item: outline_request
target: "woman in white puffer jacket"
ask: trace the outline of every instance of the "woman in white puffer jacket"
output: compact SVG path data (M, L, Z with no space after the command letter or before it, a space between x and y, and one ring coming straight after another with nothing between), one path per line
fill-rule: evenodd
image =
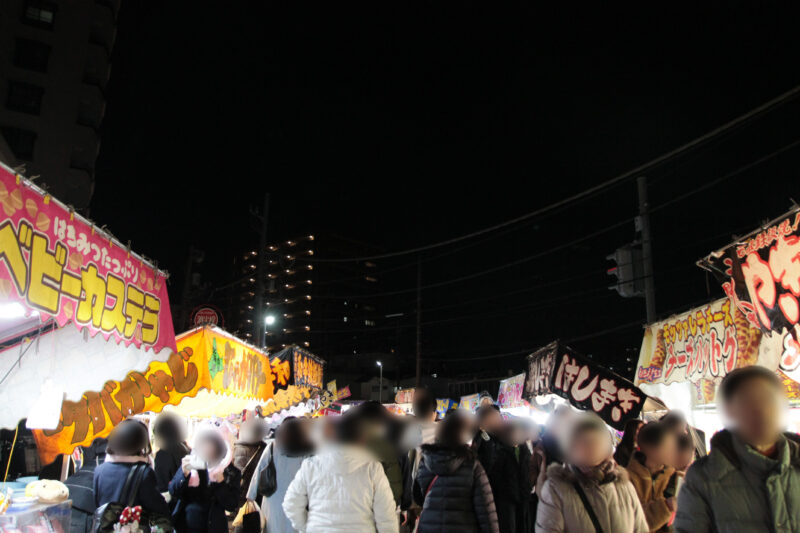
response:
M337 444L329 446L313 457L307 458L289 487L283 502L283 509L296 530L301 533L398 533L399 528L393 495L387 478L380 463L362 445L361 421L353 415L342 417L337 424Z

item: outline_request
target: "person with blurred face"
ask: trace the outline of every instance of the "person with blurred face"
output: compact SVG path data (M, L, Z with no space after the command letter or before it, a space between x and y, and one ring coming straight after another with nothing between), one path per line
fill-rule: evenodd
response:
M632 419L627 421L624 427L623 435L621 440L615 451L614 456L615 461L622 467L627 467L631 457L636 448L636 441L639 431L644 424L644 421L637 419Z
M483 468L467 444L472 436L468 417L458 411L449 415L438 425L435 443L422 445L422 458L413 488L415 501L422 509L417 529L417 533L430 533L446 531L457 531L461 533L499 533L498 521L492 491Z
M695 452L693 441L688 434L684 434L677 437L677 448L674 462L672 464L678 474L684 476L690 465L694 462Z
M539 497L535 533L589 533L597 531L612 533L647 533L649 529L640 502L625 470L617 465L612 457L613 448L610 434L602 420L594 414L581 414L571 418L569 430L562 435L566 464L555 463L548 468L547 477Z
M796 441L797 435L783 434L786 400L781 381L775 373L764 367L752 366L734 370L723 379L718 391L728 423L726 429L715 434L711 441L711 454L697 460L689 469L679 493L677 514L674 526L677 533L702 533L711 532L786 533L800 531L800 446Z
M513 443L512 428L504 421L497 405L483 405L477 409L476 415L479 430L472 442L472 448L486 473L493 493L498 517L500 533L523 533L528 506L528 494L523 494L520 488L522 485L521 478L528 479L528 462L521 466L518 452L519 448Z
M637 437L638 447L626 468L640 500L651 533L669 531L669 524L676 509L674 469L671 465L675 462L677 438L672 430L659 422L650 422L640 429Z

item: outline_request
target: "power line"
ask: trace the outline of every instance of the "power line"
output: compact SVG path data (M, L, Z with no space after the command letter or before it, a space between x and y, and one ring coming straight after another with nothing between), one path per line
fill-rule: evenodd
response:
M399 251L362 257L329 259L315 257L314 262L352 262L381 259L417 253L452 244L501 229L518 223L566 205L587 196L619 183L633 178L651 168L664 163L687 151L697 148L711 139L783 104L800 94L800 84L744 114L674 149L632 169L594 186L585 189L561 200L501 223L457 237L435 243Z
M577 239L527 257L475 273L422 286L423 290L444 286L465 281L519 265L562 250L569 247L615 229L635 220L635 216L618 222ZM686 198L708 189L745 172L779 155L800 145L800 138L791 143L751 162L733 171L693 189L679 196L651 208L651 214ZM333 299L354 299L366 297L371 298L375 297L390 296L415 292L417 287L366 295L353 295L345 296L327 295L318 297Z

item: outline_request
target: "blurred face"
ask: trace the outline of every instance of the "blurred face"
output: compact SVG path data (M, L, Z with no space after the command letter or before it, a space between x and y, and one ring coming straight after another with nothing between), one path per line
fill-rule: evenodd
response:
M582 468L590 468L599 465L609 457L611 450L610 439L608 435L601 431L584 431L575 437L569 448L569 459L570 463Z
M642 450L649 462L662 465L674 465L677 461L677 437L672 433L667 433L660 444L653 446L641 446Z
M744 441L752 446L769 446L775 443L782 430L784 401L780 392L771 384L764 379L755 378L744 382L734 393L725 406L726 414L730 419L736 432Z
M496 432L501 429L503 425L503 421L502 416L499 412L495 410L491 410L483 419L481 426L481 430L482 429L488 432Z
M195 449L195 453L202 459L209 464L214 464L222 458L220 457L218 445L214 437L210 435L204 435L199 441Z
M690 448L686 450L680 450L676 452L676 461L672 466L679 470L684 471L690 466L694 459L694 450Z

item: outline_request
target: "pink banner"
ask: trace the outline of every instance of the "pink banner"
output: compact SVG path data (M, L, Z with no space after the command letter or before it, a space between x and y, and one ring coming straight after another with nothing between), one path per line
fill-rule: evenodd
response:
M525 405L522 399L525 377L525 373L500 381L498 397L498 402L502 408L507 408L520 407Z
M176 350L175 338L166 286L166 275L105 233L23 178L0 165L0 203L4 216L0 225L0 301L17 301L46 318L53 316L60 327L71 321L81 330L87 327L91 336L101 333L105 338L159 351L165 347Z

